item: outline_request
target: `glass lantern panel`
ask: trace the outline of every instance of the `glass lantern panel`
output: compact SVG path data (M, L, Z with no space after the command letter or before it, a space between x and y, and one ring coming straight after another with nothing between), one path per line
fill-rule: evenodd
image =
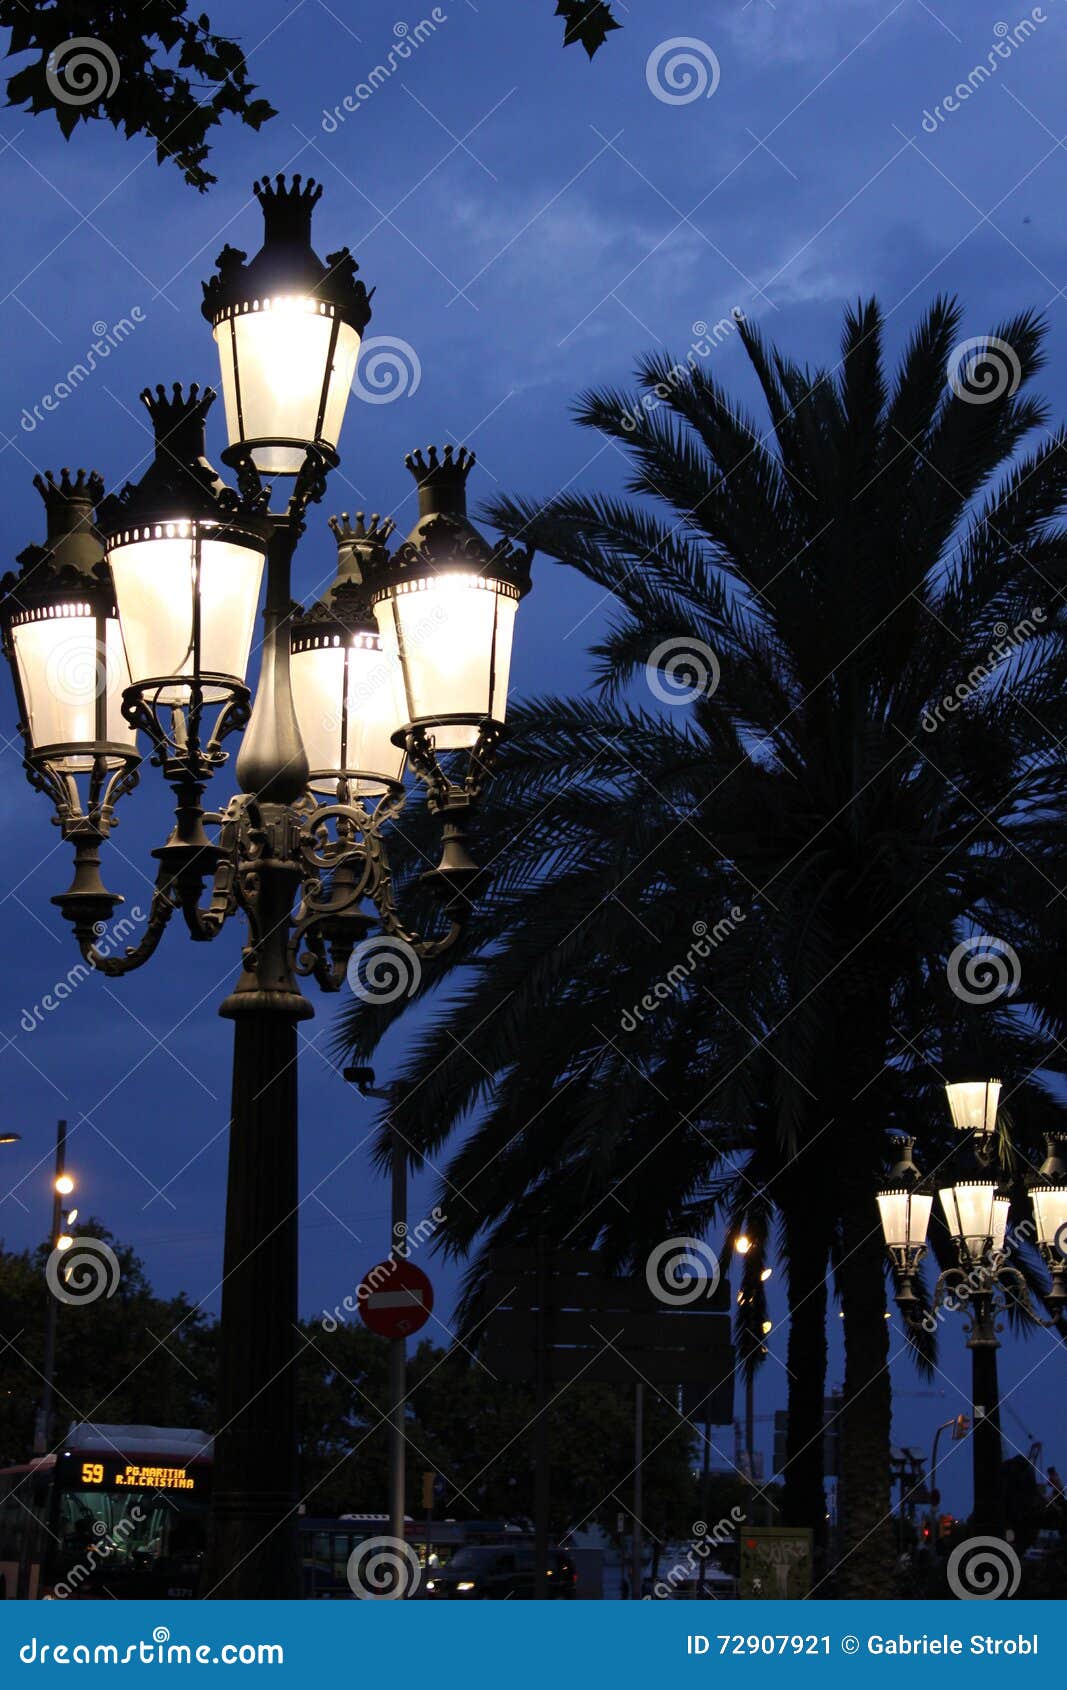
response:
M940 1195L949 1231L957 1242L966 1244L973 1255L980 1255L987 1239L993 1237L996 1188L991 1182L961 1183L941 1190Z
M28 718L27 724L33 749L60 744L83 744L90 748L97 740L97 698L106 691L106 739L112 743L133 746L136 732L121 718L121 701L129 676L117 617L105 619L103 647L97 642L98 621L85 604L74 602L60 608L66 613L19 625L11 631ZM91 757L66 760L71 769L88 767Z
M945 1087L954 1127L958 1130L985 1134L992 1133L995 1127L1001 1084L1000 1080L982 1081L952 1082Z
M878 1194L878 1203L885 1242L891 1248L915 1248L925 1244L932 1205L932 1195L928 1193L905 1191L886 1191Z
M1030 1193L1034 1214L1038 1244L1048 1247L1056 1247L1067 1255L1067 1235L1061 1231L1067 1226L1067 1185L1033 1187Z
M189 677L198 672L193 644L197 541L189 523L155 524L150 537L113 548L109 555L132 683L173 676ZM202 538L200 544L200 673L218 673L244 681L247 666L263 568L263 553L225 540ZM174 702L186 696L177 688L168 700Z
M359 770L381 775L383 780L357 783L361 792L382 791L385 781L399 779L405 754L391 743L391 736L403 723L402 693L396 656L382 650L374 634L354 634L345 639L335 633L322 635L322 644L294 652L291 667L294 703L311 771ZM331 794L334 784L329 778L312 781L313 790ZM347 709L341 708L347 692Z
M338 443L361 340L355 329L340 320L321 427L316 430L334 320L312 298L296 297L262 301L261 308L221 321L214 331L218 349L228 432L231 445L243 440L288 438L310 443L318 437L334 448ZM253 453L259 470L274 474L295 474L301 469L305 456L301 448L264 447Z
M396 652L399 642L406 685L406 719L435 718L456 714L505 719L516 599L495 591L494 583L479 576L450 572L400 583L391 595L374 606L385 649ZM434 729L434 738L440 750L467 748L475 743L478 726L462 724Z

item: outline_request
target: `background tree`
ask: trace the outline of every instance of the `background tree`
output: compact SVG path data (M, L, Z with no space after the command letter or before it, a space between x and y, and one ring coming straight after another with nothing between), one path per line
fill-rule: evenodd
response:
M34 56L7 78L8 104L38 115L51 112L67 140L81 123L104 120L129 137L145 133L156 145L157 162L174 161L188 183L202 192L217 179L207 168L210 132L229 114L257 131L277 111L250 80L244 55L237 41L213 31L208 14L189 15L189 0L142 0L134 7L103 0L0 0L0 26L10 31L7 57ZM564 45L581 44L592 59L610 31L621 27L605 0L557 0L556 13L564 21Z
M238 42L213 32L208 15L190 16L187 0L141 0L137 6L116 5L109 0L51 0L47 4L0 0L0 25L10 31L7 56L35 55L7 79L8 105L22 107L35 115L51 112L68 140L80 122L106 121L129 137L143 133L156 143L157 163L170 159L181 169L187 182L202 191L217 179L204 166L209 154L208 134L228 113L257 130L276 113L267 99L257 98Z
M452 1193L442 1245L460 1253L538 1228L636 1260L658 1238L762 1209L777 1217L790 1294L788 1518L822 1525L821 1441L827 1284L841 1297L845 1342L843 1594L869 1594L883 1584L892 1554L888 1473L890 1402L884 1253L874 1194L884 1174L885 1132L940 1089L946 960L975 933L1001 933L1035 956L1062 943L1062 918L1048 903L1062 846L1065 651L1061 635L1067 452L1027 385L1041 365L1042 324L1026 313L962 348L960 308L938 299L918 324L894 375L885 373L882 316L875 301L847 311L837 366L807 369L737 325L770 421L751 416L716 383L699 357L642 359L635 391L587 394L577 415L630 457L633 501L596 493L496 502L489 515L506 532L586 575L616 607L597 656L599 699L542 698L519 708L476 841L486 866L465 942L422 978L429 991L459 969L446 1012L410 1042L408 1097L396 1117L417 1156L464 1129L443 1176ZM1041 1106L1040 1059L1064 1030L1048 966L1002 1027L1019 1096ZM401 1007L353 1003L338 1042L365 1061ZM696 917L717 941L697 965L690 957Z

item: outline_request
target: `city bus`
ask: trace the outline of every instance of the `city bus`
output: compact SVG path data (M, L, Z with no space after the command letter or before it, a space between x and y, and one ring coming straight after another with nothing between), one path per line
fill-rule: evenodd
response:
M195 1598L205 1546L213 1445L211 1435L195 1429L84 1423L73 1425L62 1445L51 1453L0 1471L0 1597L10 1599L116 1598Z
M84 1423L73 1425L57 1451L0 1471L0 1599L192 1599L200 1596L212 1478L213 1438L197 1429ZM389 1534L387 1515L353 1514L326 1518L301 1514L299 1521L303 1595L307 1599L353 1599L347 1573L349 1557L361 1542ZM425 1573L445 1568L458 1549L513 1540L532 1543L532 1535L505 1521L408 1521L404 1533Z

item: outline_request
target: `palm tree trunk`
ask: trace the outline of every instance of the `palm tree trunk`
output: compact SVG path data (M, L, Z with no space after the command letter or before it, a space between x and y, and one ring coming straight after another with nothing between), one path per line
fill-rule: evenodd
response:
M872 1181L867 1179L867 1157L854 1155L862 1178L845 1178L842 1252L837 1278L842 1300L846 1354L842 1427L839 1508L842 1527L837 1593L842 1598L886 1597L891 1591L893 1549L889 1462L891 1407L883 1247Z
M826 1536L823 1439L823 1420L827 1350L826 1329L828 1248L826 1235L805 1204L803 1186L796 1188L784 1220L785 1245L788 1258L789 1332L787 1363L789 1382L788 1417L784 1479L783 1515L785 1524L812 1527L817 1577L821 1576Z

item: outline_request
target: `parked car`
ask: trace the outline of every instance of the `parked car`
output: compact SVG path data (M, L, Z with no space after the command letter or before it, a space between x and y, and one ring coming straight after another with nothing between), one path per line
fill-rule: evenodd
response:
M423 1585L423 1593L430 1599L533 1599L535 1594L534 1551L533 1546L503 1543L464 1547L457 1552L445 1568L431 1570ZM577 1579L574 1563L562 1550L551 1549L548 1556L548 1598L574 1599Z

